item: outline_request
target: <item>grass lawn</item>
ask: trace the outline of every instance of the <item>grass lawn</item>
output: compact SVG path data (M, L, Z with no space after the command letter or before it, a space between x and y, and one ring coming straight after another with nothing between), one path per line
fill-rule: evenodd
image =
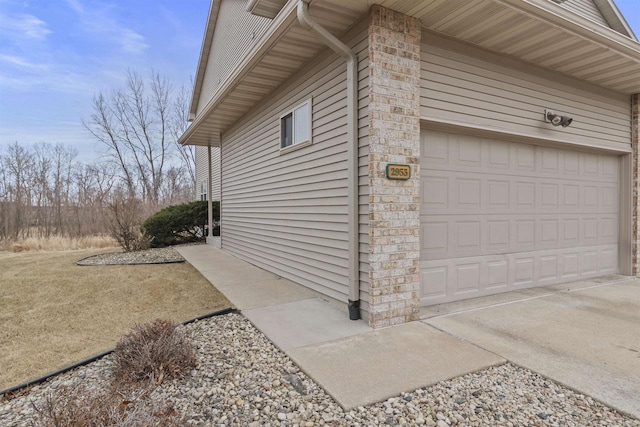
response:
M159 318L179 322L231 306L230 302L189 264L102 266L77 266L74 262L83 257L104 252L104 250L11 253L0 251L0 390L34 378L114 347L118 339L130 330L134 324L147 322Z

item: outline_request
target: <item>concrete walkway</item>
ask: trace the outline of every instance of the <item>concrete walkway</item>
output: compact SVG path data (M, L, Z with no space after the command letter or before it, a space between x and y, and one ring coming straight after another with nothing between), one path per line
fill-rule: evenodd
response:
M238 259L212 246L200 245L177 248L184 258L196 268L219 290L260 330L277 346L296 362L300 368L318 383L345 409L367 405L412 390L504 362L503 358L420 322L415 322L392 328L374 331L363 321L352 321L348 319L346 306L331 302L312 291Z
M362 406L471 372L509 361L537 372L640 419L640 327L640 280L617 276L551 287L531 289L427 308L422 311L423 321L375 331L362 322L348 320L346 306L329 301L316 293L209 246L178 247L181 254L236 306L257 327L346 409Z

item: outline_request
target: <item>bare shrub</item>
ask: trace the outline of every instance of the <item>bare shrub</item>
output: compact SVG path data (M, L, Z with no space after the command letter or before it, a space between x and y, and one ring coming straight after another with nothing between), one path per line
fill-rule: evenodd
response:
M114 363L112 383L106 387L91 389L83 385L73 387L61 386L52 391L39 403L33 403L36 413L35 426L70 427L124 426L129 427L164 426L170 427L182 425L178 414L171 404L160 403L150 398L152 390L165 379L173 379L181 376L195 366L196 361L193 349L183 332L170 322L162 320L157 320L151 323L135 326L132 331L119 341L112 356Z
M130 244L131 251L141 251L146 250L150 248L153 237L148 234L143 228L138 228L136 233L135 238Z
M136 251L149 249L151 241L150 237L140 228L144 214L144 207L142 201L135 197L117 194L109 205L109 209L111 214L109 220L109 227L111 235L118 243L122 248L126 252Z
M127 394L111 389L100 391L91 390L83 386L74 387L62 386L47 395L42 403L34 404L36 415L34 424L38 426L55 427L71 427L124 426L130 427L161 426L173 427L181 424L176 412L172 405L168 404L161 405L148 398L147 390L139 390L131 391Z
M119 341L113 354L115 364L113 372L116 382L131 383L148 381L154 384L159 384L165 379L170 379L180 377L196 365L196 361L193 349L181 329L177 329L173 323L163 320L157 320L151 323L135 326L132 331Z

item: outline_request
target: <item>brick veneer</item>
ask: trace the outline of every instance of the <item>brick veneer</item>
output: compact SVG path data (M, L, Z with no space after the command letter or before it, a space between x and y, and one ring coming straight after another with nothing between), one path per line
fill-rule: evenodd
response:
M640 142L639 115L640 94L636 94L631 96L631 114L632 122L631 126L632 152L632 173L633 179L632 184L633 200L632 205L633 209L632 220L633 224L632 253L632 274L636 276L640 276L640 232L638 223L640 211L640 178L639 174L640 164L640 157L639 146Z
M420 73L420 27L418 19L375 5L370 9L369 28L369 175L369 239L370 297L369 324L375 328L403 323L417 318L420 286L420 221L419 217L420 197L420 116L419 95ZM387 163L411 164L412 176L408 181L393 181L384 177Z

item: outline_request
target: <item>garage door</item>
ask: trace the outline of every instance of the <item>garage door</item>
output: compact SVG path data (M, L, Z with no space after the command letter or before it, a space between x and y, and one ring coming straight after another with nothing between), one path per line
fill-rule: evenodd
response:
M427 305L453 301L529 287L549 285L616 273L618 269L618 200L619 162L617 156L605 155L447 133L422 130L421 163L422 196L421 215L421 303Z

